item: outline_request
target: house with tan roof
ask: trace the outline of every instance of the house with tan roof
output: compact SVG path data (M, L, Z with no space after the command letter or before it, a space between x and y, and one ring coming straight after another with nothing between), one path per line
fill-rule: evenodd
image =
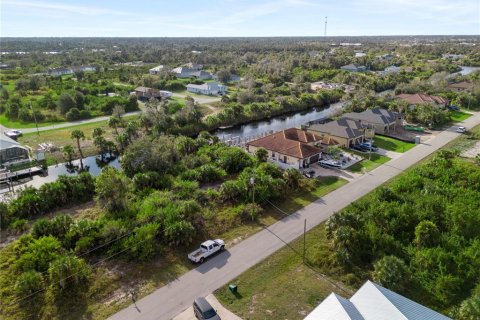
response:
M307 128L307 132L320 136L323 143L327 142L327 144L334 144L345 147L349 147L353 145L363 143L368 139L373 137L374 131L370 125L361 123L361 121L347 118L340 118L340 119L325 123L326 124L315 124L311 125Z
M141 100L148 100L152 98L162 99L166 99L172 97L173 93L169 91L155 89L142 86L140 86L136 88L134 92L138 99Z
M404 93L396 96L397 98L405 101L409 103L409 105L414 106L418 105L419 104L431 104L444 108L449 105L449 100L439 96L425 94L421 93L409 94Z
M247 152L254 153L260 148L267 150L269 160L279 163L283 167L287 166L299 169L308 167L311 164L315 163L320 159L321 149L313 145L321 142L322 138L319 136L306 131L294 128L290 128L249 142L246 144Z
M461 81L463 82L449 84L448 87L450 90L454 91L459 92L472 89L474 86L474 84L466 81Z

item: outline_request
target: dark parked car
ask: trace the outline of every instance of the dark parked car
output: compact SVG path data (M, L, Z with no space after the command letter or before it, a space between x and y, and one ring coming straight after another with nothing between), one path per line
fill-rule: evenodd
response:
M360 145L353 145L352 144L351 149L356 150L362 152L367 152L370 150L366 147L364 147Z
M457 106L455 105L451 105L447 107L449 110L454 111L460 111L460 108Z
M308 171L304 171L303 174L305 177L310 178L314 177L315 176L315 172L314 170L310 170Z
M369 142L365 143L363 143L359 146L367 150L368 151L370 151L370 147L372 152L373 151L378 151L378 147L374 145L373 145Z
M196 318L200 320L221 320L216 311L208 302L205 298L201 297L195 299L193 303L193 307L194 313Z

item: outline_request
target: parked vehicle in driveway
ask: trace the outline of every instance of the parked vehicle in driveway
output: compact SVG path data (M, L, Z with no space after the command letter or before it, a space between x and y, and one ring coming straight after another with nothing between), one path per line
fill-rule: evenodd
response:
M321 167L328 168L337 168L337 169L341 168L341 164L337 161L333 160L321 160L317 162Z
M213 308L205 298L201 297L200 298L196 298L193 303L193 307L194 313L196 318L200 320L221 320L221 319L214 308Z
M358 144L357 145L353 145L352 144L351 149L356 150L362 152L367 152L370 150L366 147L362 146Z
M21 136L23 135L22 131L13 129L11 130L10 130L6 132L5 131L5 135L9 137L9 138L16 139Z
M378 151L378 147L374 145L373 145L369 142L364 143L360 144L360 147L365 148L366 148L369 152L371 148L371 151Z
M466 132L466 128L462 126L458 127L456 131L459 133L465 133Z
M458 106L454 105L449 105L451 106L447 106L448 109L452 111L460 111L460 108Z
M305 177L310 178L314 177L315 175L315 171L313 170L307 170L309 171L304 171L303 174Z
M199 249L198 249L194 251L189 254L188 255L189 260L194 263L202 263L206 260L205 259L214 254L222 251L225 249L225 245L224 241L220 239L215 239L217 240L208 240L202 243Z

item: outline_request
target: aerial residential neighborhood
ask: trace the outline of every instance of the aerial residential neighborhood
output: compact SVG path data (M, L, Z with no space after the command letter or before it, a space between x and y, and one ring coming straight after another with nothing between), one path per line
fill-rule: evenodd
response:
M477 5L470 0L418 2L407 1L329 2L297 0L146 2L41 0L1 2L0 73L0 319L219 320L301 319L310 320L480 320L480 62Z

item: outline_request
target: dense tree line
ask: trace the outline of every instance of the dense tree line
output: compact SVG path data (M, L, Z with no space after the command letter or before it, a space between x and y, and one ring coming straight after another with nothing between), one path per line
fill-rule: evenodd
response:
M352 204L328 220L327 225L327 234L332 246L334 260L347 271L359 275L371 272L374 280L387 287L411 297L415 300L442 310L452 310L470 296L480 280L480 206L480 167L468 161L459 159L451 151L441 151L430 161L412 170L388 185L380 188L365 198ZM473 294L468 303L478 303L478 294Z

